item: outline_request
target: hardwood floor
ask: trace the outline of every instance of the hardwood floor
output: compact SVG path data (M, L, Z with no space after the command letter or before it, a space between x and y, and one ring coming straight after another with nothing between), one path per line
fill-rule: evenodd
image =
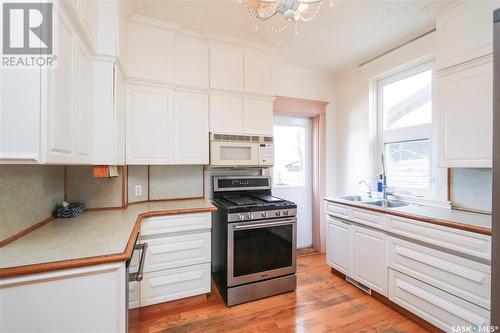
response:
M296 291L243 304L229 308L225 306L215 286L213 286L211 295L176 301L133 310L130 313L130 332L243 332L367 332L401 333L412 332L427 332L424 328L366 294L332 273L326 264L324 255L317 254L298 257L298 286Z

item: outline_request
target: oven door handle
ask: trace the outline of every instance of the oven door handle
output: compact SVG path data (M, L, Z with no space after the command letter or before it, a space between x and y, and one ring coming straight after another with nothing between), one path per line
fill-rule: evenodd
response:
M288 220L286 221L277 222L271 223L260 223L254 224L240 225L234 226L235 231L236 230L240 230L251 229L262 227L270 227L287 225L294 224L295 222L295 220Z

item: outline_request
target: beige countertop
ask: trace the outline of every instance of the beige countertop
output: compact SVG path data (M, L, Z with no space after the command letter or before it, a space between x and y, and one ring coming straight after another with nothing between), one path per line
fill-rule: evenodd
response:
M133 245L143 217L163 215L213 211L217 209L206 199L189 199L158 202L152 202L132 204L125 209L89 211L81 216L70 219L56 219L31 232L0 249L0 277L39 272L50 270L127 260L131 255Z
M408 206L387 208L346 200L339 197L326 197L324 200L355 207L359 207L384 213L408 218L418 220L425 222L443 225L450 227L484 234L491 235L491 230L492 220L491 215L455 210L448 208L423 205L411 204Z

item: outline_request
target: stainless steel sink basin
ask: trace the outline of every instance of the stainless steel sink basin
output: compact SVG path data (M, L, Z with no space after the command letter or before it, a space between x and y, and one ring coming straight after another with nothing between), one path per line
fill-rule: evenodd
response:
M376 200L378 201L364 202L367 204L373 205L381 207L388 208L400 207L409 206L410 204L401 201L393 200Z
M340 199L347 200L347 201L360 202L364 203L377 201L378 199L373 198L365 197L358 195L349 195L345 196L341 196Z

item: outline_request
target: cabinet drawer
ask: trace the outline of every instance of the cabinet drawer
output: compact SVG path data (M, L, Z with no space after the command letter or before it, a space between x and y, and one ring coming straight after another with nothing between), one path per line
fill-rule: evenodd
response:
M362 209L354 208L352 210L352 220L358 223L373 227L375 228L384 229L384 215L380 213Z
M186 266L196 264L209 263L211 259L211 235L209 231L204 233L200 233L184 235L179 235L147 240L148 246L146 253L144 272L152 272L160 270Z
M202 294L210 292L210 282L211 278L210 269L210 262L204 264L196 265L144 274L144 278L141 284L141 306L145 306Z
M452 327L473 325L482 326L489 326L489 311L475 305L427 284L419 281L408 276L390 269L389 272L389 299L445 331L452 331Z
M491 236L461 230L424 222L398 217L390 215L386 215L386 225L387 231L424 242L432 244L459 252L490 260L491 252Z
M404 273L410 276L485 308L490 308L490 296L491 270L490 266L473 261L436 250L418 245L390 237L389 242L389 266L394 269Z
M131 309L136 308L140 306L140 293L139 282L133 281L135 282L129 282L129 297L128 302L129 300L129 309Z
M142 221L141 228L141 237L152 235L166 234L171 233L199 230L210 229L211 227L211 213L207 212L207 213L186 214L162 216L146 218Z
M350 207L342 205L331 203L327 203L327 213L330 215L346 219L350 219Z

